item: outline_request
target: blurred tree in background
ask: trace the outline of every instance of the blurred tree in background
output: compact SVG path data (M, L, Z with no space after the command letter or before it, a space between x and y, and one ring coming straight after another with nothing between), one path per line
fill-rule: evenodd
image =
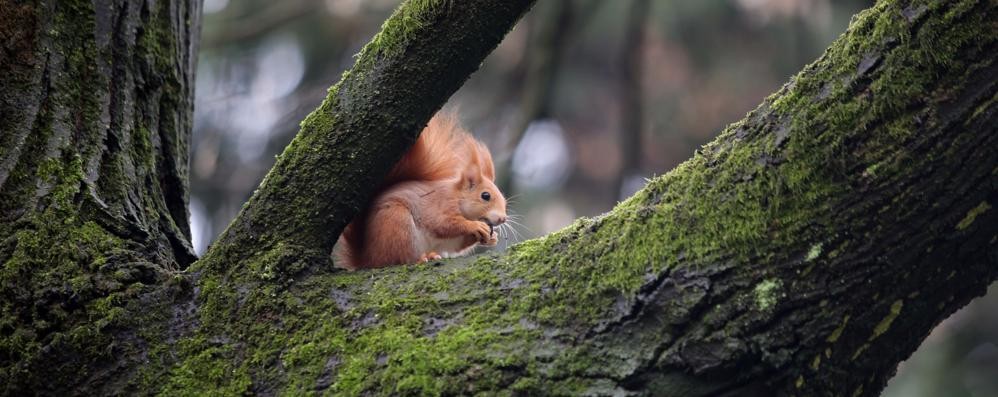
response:
M628 1L567 0L540 2L450 102L470 129L493 148L505 190L515 196L509 211L523 215L522 239L549 233L579 217L599 214L639 188L647 177L664 173L687 158L731 120L738 119L814 58L843 30L854 13L870 5L871 1L790 0ZM198 253L230 222L299 127L296 123L321 102L330 81L335 81L397 4L397 0L288 0L277 2L258 0L205 0L203 39L197 79L191 178L192 241ZM998 317L998 289L992 291L938 327L885 391L884 396L998 396Z

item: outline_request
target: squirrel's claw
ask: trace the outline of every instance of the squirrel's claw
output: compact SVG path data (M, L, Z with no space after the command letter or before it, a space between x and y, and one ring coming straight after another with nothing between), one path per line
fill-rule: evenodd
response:
M426 253L421 256L419 261L420 263L424 263L433 260L437 260L442 259L442 256L438 254L435 252L431 251L431 252Z

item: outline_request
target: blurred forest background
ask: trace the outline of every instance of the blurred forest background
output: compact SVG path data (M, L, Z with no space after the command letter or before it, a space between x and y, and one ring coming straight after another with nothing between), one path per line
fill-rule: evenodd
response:
M856 0L545 0L538 3L445 107L457 112L466 127L491 147L497 163L500 185L512 200L509 212L522 215L521 240L555 231L579 217L599 215L641 187L646 179L670 171L730 123L738 120L815 58L846 28L851 16L873 2ZM203 36L197 76L192 172L192 227L194 244L200 254L236 214L297 130L299 121L320 103L328 89L353 62L353 57L398 4L398 0L204 0ZM883 396L998 396L998 287L994 285L989 296L979 299L938 327L911 359L903 363ZM516 241L501 242L501 249Z

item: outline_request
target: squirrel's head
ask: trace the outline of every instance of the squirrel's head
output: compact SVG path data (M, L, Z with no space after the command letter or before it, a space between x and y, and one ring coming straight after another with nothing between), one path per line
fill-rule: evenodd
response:
M506 199L491 179L483 178L480 174L476 176L470 175L463 177L460 186L461 192L459 205L462 215L469 220L481 221L493 226L497 226L506 222Z
M493 226L499 226L507 221L506 207L506 198L494 183L495 175L494 167L490 153L481 143L475 142L471 148L468 163L464 168L457 186L460 192L459 208L462 214L466 219L484 222Z

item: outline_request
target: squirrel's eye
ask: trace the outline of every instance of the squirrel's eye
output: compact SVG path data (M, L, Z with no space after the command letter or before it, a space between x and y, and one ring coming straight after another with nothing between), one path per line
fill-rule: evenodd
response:
M486 191L487 192L482 192L481 197L484 201L488 201L492 198L491 197L490 193Z

